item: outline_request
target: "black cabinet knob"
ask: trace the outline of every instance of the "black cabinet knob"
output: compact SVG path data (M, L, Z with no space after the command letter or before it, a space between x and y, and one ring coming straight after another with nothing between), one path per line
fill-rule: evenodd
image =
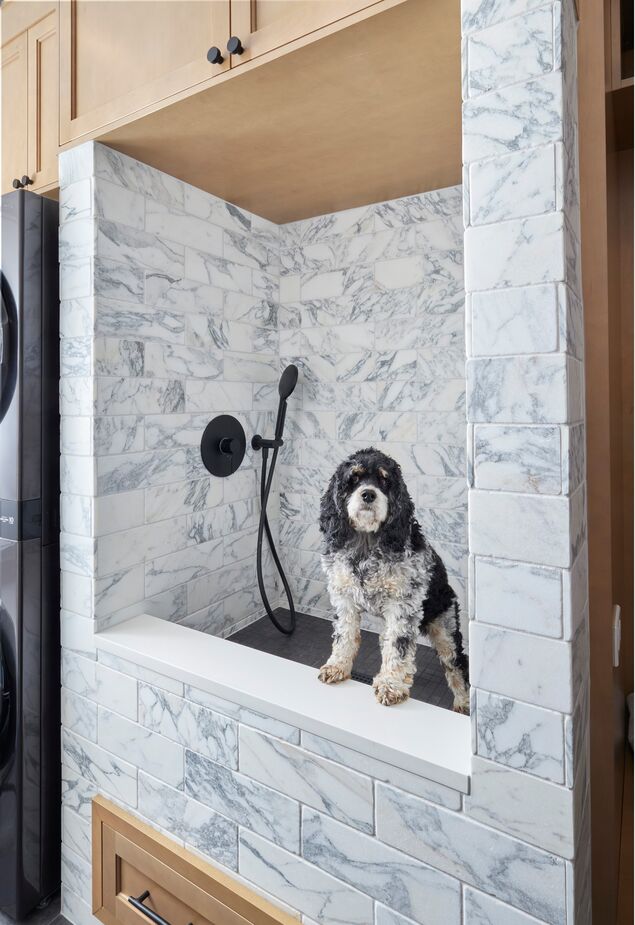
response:
M22 188L22 184L20 180L18 178L14 178L12 182L12 184L13 188L18 189Z
M21 179L21 183L23 187L25 187L32 184L33 180L29 177L27 175L23 175Z
M216 46L211 46L207 53L207 58L210 63L215 64L219 64L223 62L224 58L220 49Z
M227 50L230 55L241 55L244 51L241 41L238 37L232 36L228 41L227 46Z

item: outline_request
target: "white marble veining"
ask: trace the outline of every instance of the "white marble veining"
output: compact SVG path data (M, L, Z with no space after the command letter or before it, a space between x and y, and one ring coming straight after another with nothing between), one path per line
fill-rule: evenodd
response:
M386 905L425 925L454 925L460 923L460 887L455 880L383 844L379 841L360 834L310 809L303 808L302 853L305 858L328 873L341 879Z
M272 787L282 787L287 795L366 832L374 832L373 807L373 785L369 777L304 751L295 746L242 726L240 732L239 749L240 757L239 766L241 771L250 777Z
M450 812L382 784L377 784L377 815L378 837L389 844L398 846L400 850L436 867L472 886L485 890L517 908L536 913L551 925L565 925L565 876L564 861L553 855L472 821L463 815Z
M139 773L139 797L138 810L147 819L167 831L174 837L178 838L201 851L208 857L234 870L237 868L237 849L238 837L237 826L225 817L190 799L181 791L157 781L143 770Z
M476 691L476 714L477 754L494 761L557 783L564 783L564 751L563 718L559 713L542 709L484 691Z
M278 792L255 781L209 760L201 755L187 750L185 756L186 767L185 790L189 796L238 823L242 826L295 853L299 852L300 809L299 804Z
M297 856L290 854L252 833L242 830L239 839L239 872L259 886L280 897L324 925L368 925L373 916L373 902L371 898L318 869Z
M546 636L559 637L562 632L563 595L561 574L558 569L531 565L525 563L477 557L474 564L474 590L473 617L478 621Z
M561 436L559 427L531 427L481 424L474 427L474 488L544 494L559 494L562 489L562 468L560 456Z
M472 356L491 356L517 354L539 354L552 352L558 349L561 318L557 287L551 284L476 292L469 295L470 327L471 337L467 338L468 353Z

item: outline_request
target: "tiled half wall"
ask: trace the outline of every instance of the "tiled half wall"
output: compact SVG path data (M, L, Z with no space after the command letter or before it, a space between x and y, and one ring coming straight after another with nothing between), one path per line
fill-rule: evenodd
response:
M460 186L278 227L92 141L62 156L61 223L62 319L63 534L64 604L103 625L143 611L221 635L264 613L256 585L255 564L260 456L249 450L241 469L227 480L209 476L200 459L200 439L207 422L218 413L232 413L242 421L249 442L255 432L272 435L280 367L292 361L300 367L299 385L289 401L284 448L269 511L298 609L329 616L330 610L320 566L319 499L336 464L355 448L376 444L401 461L425 531L445 559L459 598L464 601L467 570L467 522L463 238ZM276 601L276 580L268 567L268 584Z

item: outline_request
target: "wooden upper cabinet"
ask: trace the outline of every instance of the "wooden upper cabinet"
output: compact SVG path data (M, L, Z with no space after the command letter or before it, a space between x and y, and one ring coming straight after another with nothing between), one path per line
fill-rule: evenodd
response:
M323 29L377 4L381 0L293 0L231 0L231 33L240 39L244 49L243 54L231 56L232 68Z
M58 182L57 158L59 141L59 92L58 65L59 59L58 46L57 13L53 12L27 31L28 87L28 173L32 181L31 190L38 190L56 186Z
M60 141L62 145L121 120L129 121L135 113L160 105L162 101L225 71L229 66L229 56L224 52L229 34L230 12L228 0L128 0L121 2L106 0L60 0ZM208 49L214 45L221 47L225 57L224 63L213 65L207 59Z
M13 178L20 178L27 173L28 165L27 126L27 102L28 98L27 85L28 76L27 57L27 35L24 31L2 47L2 150L1 185L3 193L12 189Z

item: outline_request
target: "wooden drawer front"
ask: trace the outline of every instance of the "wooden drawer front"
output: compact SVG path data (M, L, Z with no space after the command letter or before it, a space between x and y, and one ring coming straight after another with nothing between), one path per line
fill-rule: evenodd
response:
M294 925L295 921L252 892L104 799L98 796L93 802L93 910L96 916L107 925L151 925L153 920L128 901L130 897L141 898L146 891L150 893L143 901L143 906L171 925Z

